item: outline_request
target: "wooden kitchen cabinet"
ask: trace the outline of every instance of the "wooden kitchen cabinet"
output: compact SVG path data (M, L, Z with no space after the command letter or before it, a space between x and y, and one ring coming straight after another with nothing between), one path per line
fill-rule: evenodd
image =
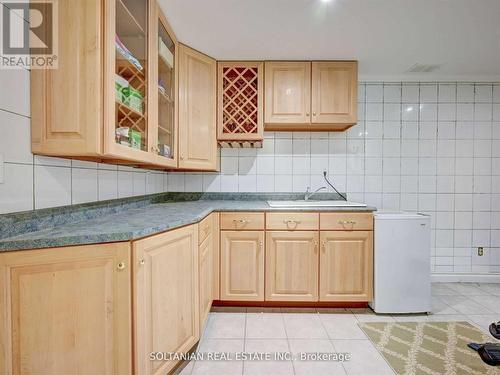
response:
M357 61L335 61L291 62L265 62L265 130L310 131L343 131L357 122Z
M263 118L264 108L263 104L264 94L264 62L226 61L218 62L218 72L217 113L218 111L217 137L219 141L263 141Z
M220 300L260 301L264 300L264 231L221 231L220 288Z
M323 231L321 235L320 278L320 301L355 301L366 302L372 300L373 278L373 231Z
M311 107L312 115L311 120L312 124L353 124L357 122L357 62L353 61L341 62L343 61L324 61L322 62L312 62L312 74ZM330 125L324 125L326 128Z
M150 352L187 352L194 346L199 339L199 298L198 225L192 225L133 242L134 280L133 284L134 298L133 302L134 320L134 332L135 374L162 374L167 373L174 368L177 363L173 361L149 361Z
M318 245L319 237L318 232L294 231L296 232L284 231L272 231L266 233L266 301L318 301Z
M217 170L216 118L216 61L210 57L192 49L180 43L179 48L179 167L183 169L198 170Z
M61 3L58 10L59 39L57 69L32 69L30 75L32 153L35 154L131 165L159 169L217 170L216 109L216 61L179 43L155 0L123 0L101 1L76 0Z
M265 124L310 124L310 114L311 66L311 62L265 62Z
M130 243L108 244L70 247L62 248L11 252L0 255L0 374L114 374L119 375L132 373L131 291L130 280Z
M199 223L199 234L202 239L199 248L199 289L200 311L200 331L202 330L205 324L213 302L213 291L215 274L214 273L214 264L215 254L214 241L213 239L215 235L214 228L214 214L211 214Z

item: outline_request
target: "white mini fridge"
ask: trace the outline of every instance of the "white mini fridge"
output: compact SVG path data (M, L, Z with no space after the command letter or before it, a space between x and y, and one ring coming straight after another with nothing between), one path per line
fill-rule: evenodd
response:
M375 312L396 314L409 313L418 313L431 312L431 292L430 269L431 243L430 216L416 213L389 213L379 212L375 214L374 237L374 298L370 305Z

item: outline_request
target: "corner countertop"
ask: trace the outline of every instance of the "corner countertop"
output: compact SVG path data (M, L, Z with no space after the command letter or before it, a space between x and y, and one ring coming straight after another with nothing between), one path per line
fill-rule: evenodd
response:
M33 249L125 241L129 241L137 239L198 222L213 212L243 211L276 211L331 212L372 212L377 210L373 207L314 207L286 209L280 208L272 208L263 200L194 200L190 201L159 203L152 202L139 207L128 208L112 213L106 213L99 216L63 223L58 223L50 227L14 235L0 239L0 252Z

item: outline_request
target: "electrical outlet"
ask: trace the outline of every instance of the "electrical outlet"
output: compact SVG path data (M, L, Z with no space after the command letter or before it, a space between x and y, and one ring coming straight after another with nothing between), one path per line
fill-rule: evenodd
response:
M484 254L484 248L482 247L478 247L477 250L478 256L483 256Z
M4 182L4 158L3 154L0 154L0 184L3 184Z

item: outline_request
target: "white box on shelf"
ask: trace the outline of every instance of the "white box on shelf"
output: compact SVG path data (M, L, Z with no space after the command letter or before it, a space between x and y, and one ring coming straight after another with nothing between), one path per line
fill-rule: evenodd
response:
M159 52L159 55L166 64L171 68L173 68L174 62L174 57L172 53L168 48L161 38L159 38L159 44L158 48Z

